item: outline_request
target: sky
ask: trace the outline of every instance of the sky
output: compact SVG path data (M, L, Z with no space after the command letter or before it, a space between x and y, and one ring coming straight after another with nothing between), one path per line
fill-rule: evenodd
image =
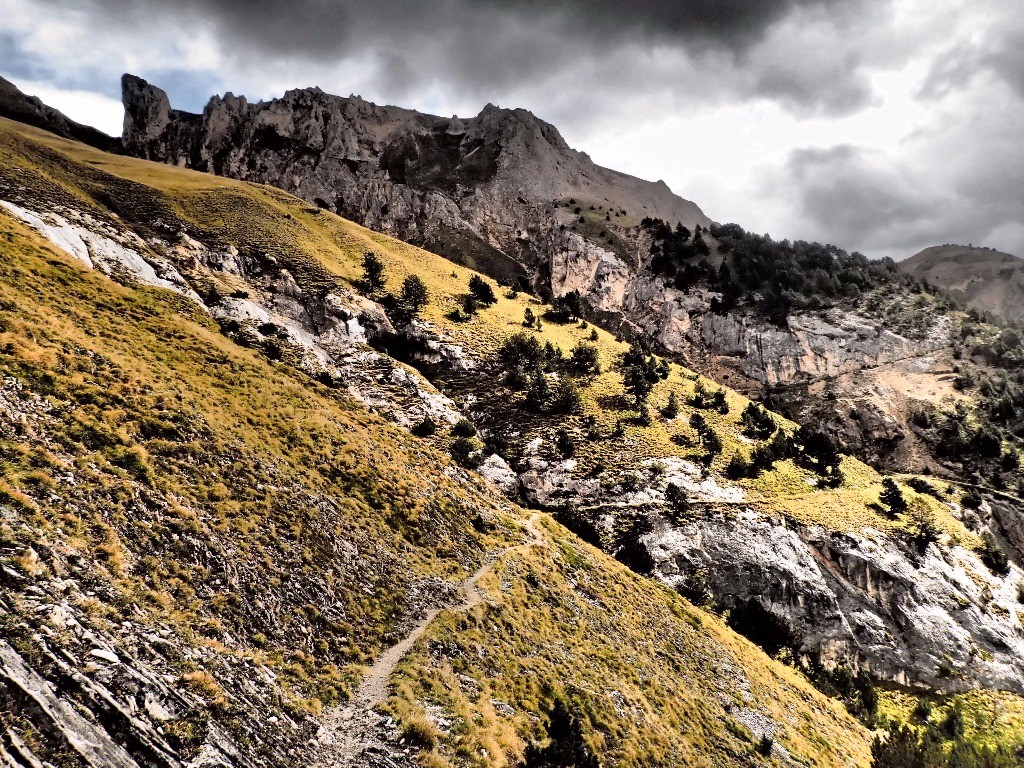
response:
M1024 19L1019 0L501 0L366 0L0 0L0 74L78 121L120 134L119 76L135 73L167 91L175 108L199 112L210 96L231 91L257 101L306 85L442 115L474 116L486 103L525 108L557 127L571 146L587 152L599 164L652 180L662 179L678 194L697 203L712 219L781 238L821 240L876 257L904 258L931 244L981 244L1024 257Z

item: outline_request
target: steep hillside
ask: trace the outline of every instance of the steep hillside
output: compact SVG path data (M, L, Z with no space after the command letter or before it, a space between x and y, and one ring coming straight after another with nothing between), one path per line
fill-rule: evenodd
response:
M322 360L282 316L259 316L247 336L209 304L243 302L246 311L294 312L299 290L318 286L334 313L362 301L345 286L367 244L423 261L429 257L316 211L283 193L99 153L1 121L0 291L3 439L0 685L1 754L13 765L114 766L371 764L498 765L515 762L532 739L542 739L548 710L569 711L584 740L610 765L648 765L650 754L664 754L663 764L750 765L866 765L867 737L861 726L796 673L769 659L714 618L646 578L637 576L549 521L521 529L529 515L434 448L368 411L358 397L391 412L429 407L441 422L445 401L415 374L360 342L361 320L335 326L339 364L318 380L302 370ZM429 629L382 691L394 719L352 708L367 700L361 681L374 678L419 626ZM461 693L416 687L452 665L465 671ZM260 291L261 277L276 287L270 300Z
M901 262L900 269L945 290L962 301L966 306L1017 322L1024 322L1024 259L986 248L952 245L930 247Z
M313 764L418 759L425 765L513 765L543 733L600 755L606 765L867 764L869 734L793 668L770 660L729 626L839 693L838 680L862 672L850 709L873 709L863 674L926 693L995 688L1024 692L1024 631L1018 618L1021 571L1000 555L1021 545L1012 510L984 500L974 506L954 487L905 475L894 486L819 435L751 405L746 398L581 321L570 301L553 306L267 187L106 154L4 121L0 125L5 370L10 388L5 545L12 636L2 679L20 714L4 724L31 750L75 763L90 744L123 740L136 763ZM62 696L97 714L89 729L57 701ZM403 298L414 274L429 295L423 307ZM517 503L550 511L594 546Z

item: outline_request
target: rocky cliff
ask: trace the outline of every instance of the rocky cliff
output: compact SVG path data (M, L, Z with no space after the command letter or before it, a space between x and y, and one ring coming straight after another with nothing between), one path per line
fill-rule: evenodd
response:
M502 109L488 104L475 118L441 118L396 107L375 105L355 96L346 98L329 95L316 88L289 91L281 98L255 104L232 94L212 98L200 116L172 110L165 92L136 77L125 75L122 82L125 117L123 140L130 154L242 179L271 184L377 230L429 248L510 281L520 274L543 271L551 254L533 240L537 234L559 227L555 207L575 199L574 206L597 206L617 218L655 216L692 225L710 223L697 206L672 194L664 183L651 183L595 165L586 154L570 149L556 129L522 109Z

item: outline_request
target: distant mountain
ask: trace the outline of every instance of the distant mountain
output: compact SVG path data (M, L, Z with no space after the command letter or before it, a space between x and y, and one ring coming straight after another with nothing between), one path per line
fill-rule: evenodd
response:
M57 135L82 142L105 151L118 153L122 151L120 139L105 134L91 127L73 121L57 110L43 103L38 97L26 95L12 83L0 77L0 116L41 128Z
M992 249L948 244L927 248L899 264L903 270L962 299L968 306L1015 320L1024 320L1024 259Z

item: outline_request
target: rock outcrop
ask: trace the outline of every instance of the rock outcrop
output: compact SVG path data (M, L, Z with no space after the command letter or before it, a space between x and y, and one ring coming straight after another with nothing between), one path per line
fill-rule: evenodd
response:
M775 617L785 636L777 639L780 645L792 644L827 665L844 664L901 685L921 686L940 691L957 691L979 686L1024 691L1024 632L1016 612L1016 594L1011 580L994 576L973 553L959 546L932 545L921 556L888 536L868 530L849 535L817 527L784 524L742 508L734 513L703 516L674 527L663 520L644 538L659 577L672 586L681 587L696 576L704 578L715 599L738 615L753 602L762 612L757 630L764 631L764 616Z

